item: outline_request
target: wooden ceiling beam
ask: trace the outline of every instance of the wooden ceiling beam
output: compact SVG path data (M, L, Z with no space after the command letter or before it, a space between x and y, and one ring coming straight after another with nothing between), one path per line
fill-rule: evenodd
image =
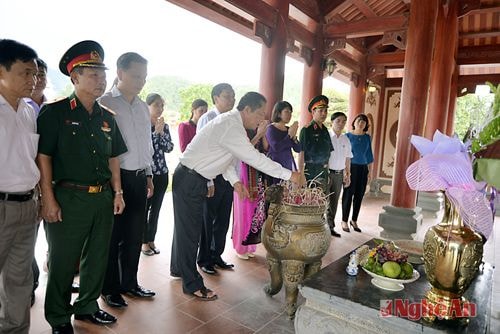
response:
M240 34L258 42L260 42L260 38L253 35L253 23L239 15L238 15L215 2L210 0L195 0L191 1L179 0L165 0L198 15Z
M329 16L333 16L337 14L343 10L351 5L351 1L349 0L332 0L330 1L324 1L320 3L321 11L321 12L326 14ZM324 5L322 7L322 4L326 4Z
M458 65L467 65L494 64L499 63L500 55L500 49L496 44L491 46L485 46L463 47L458 50L458 59L457 61ZM367 57L367 62L369 66L383 65L384 66L403 66L404 64L405 52L395 52L393 53L389 53L369 54Z
M367 62L368 66L404 66L405 52L395 52L393 53L389 53L369 54L367 57Z
M315 35L304 27L304 26L295 20L290 18L288 21L288 26L291 38L298 41L302 44L312 49L316 49L315 40Z
M291 0L290 3L292 5L306 15L312 19L317 22L321 22L324 18L322 17L316 1L304 0Z
M255 0L251 1L245 0L224 0L227 2L247 13L268 26L275 29L277 23L278 13L277 9L269 5L265 2L261 0Z
M487 82L491 82L492 84L496 85L500 84L500 74L482 74L480 75L460 75L458 78L458 86L467 87L472 85L475 88L476 85L483 85Z
M407 27L408 21L408 17L404 15L396 15L394 16L369 18L352 22L336 22L327 24L324 29L326 39L327 38L332 38L345 36L349 38L356 37L363 37L375 35L382 35L385 31L398 30Z
M465 47L459 48L458 53L458 57L457 63L460 65L483 64L494 64L500 62L500 47L497 45L486 45L484 46L477 46Z
M358 61L352 58L351 57L351 56L346 53L339 50L332 52L331 56L337 63L343 66L356 73L360 74L361 72L361 67Z
M373 17L377 17L376 13L373 10L364 0L351 0L353 5L355 5L363 15L368 18Z
M461 33L459 36L460 39L471 38L471 39L476 38L481 38L496 37L500 36L500 30L491 30L489 31L483 31L473 32Z

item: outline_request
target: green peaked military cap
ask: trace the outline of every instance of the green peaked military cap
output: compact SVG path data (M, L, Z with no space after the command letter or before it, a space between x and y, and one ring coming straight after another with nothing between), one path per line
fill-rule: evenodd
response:
M103 62L104 56L104 51L100 44L91 40L86 40L78 43L69 48L62 57L59 64L59 68L62 73L69 76L73 69L79 67L87 67L107 69Z
M311 100L308 105L308 110L311 114L315 108L328 108L329 101L328 97L327 97L323 95L319 95L317 96L316 96L312 99Z

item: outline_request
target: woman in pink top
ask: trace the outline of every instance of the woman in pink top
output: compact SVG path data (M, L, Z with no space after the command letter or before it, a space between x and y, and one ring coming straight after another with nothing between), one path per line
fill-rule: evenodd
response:
M191 118L187 121L179 124L178 130L179 140L179 144L181 152L184 152L187 146L192 140L196 133L197 122L202 115L207 112L208 106L207 102L202 99L197 99L192 102Z

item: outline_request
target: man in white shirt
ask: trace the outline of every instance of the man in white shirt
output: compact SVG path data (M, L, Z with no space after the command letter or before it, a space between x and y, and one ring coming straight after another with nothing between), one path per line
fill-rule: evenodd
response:
M201 235L198 256L198 264L202 271L209 274L216 274L215 265L222 269L232 269L234 265L226 262L220 257L224 251L227 232L229 228L233 198L233 189L230 183L224 179L222 175L217 175L213 181L215 187L213 196L207 197L204 204L204 223ZM215 107L201 117L197 124L197 133L211 121L220 115L228 112L233 109L235 101L235 94L233 88L228 83L219 83L213 87L211 95Z
M305 181L300 173L284 169L280 164L273 161L257 151L248 139L245 129L255 129L265 118L266 99L260 94L255 92L249 92L243 96L236 109L221 115L210 122L197 134L189 145L181 158L173 177L174 232L171 259L171 276L182 278L183 289L184 293L192 295L201 300L217 300L217 295L205 286L202 278L196 268L196 259L198 242L203 224L203 200L208 194L207 181L213 179L220 174L233 186L235 192L242 198L249 196L248 189L240 182L236 169L236 162L240 160L271 176L298 183Z
M0 142L2 146L0 150L0 165L2 169L0 177L0 333L28 333L30 324L30 298L33 282L31 265L33 261L36 230L37 202L34 198L34 189L40 179L40 173L35 163L39 137L36 132L36 114L23 98L30 97L36 83L37 66L36 62L37 54L33 49L16 41L0 38Z
M110 307L126 307L127 303L120 294L124 293L139 298L148 298L154 296L154 292L139 285L137 279L138 267L142 244L142 239L145 223L147 198L153 195L152 171L151 167L154 150L152 145L150 116L147 104L137 96L145 85L147 74L147 60L135 52L128 52L121 55L117 61L117 84L100 98L98 102L116 112L115 118L128 150L126 153L119 155L121 183L126 207L122 214L115 217L110 245L107 270L102 290L102 297Z
M350 183L350 159L352 158L351 145L349 140L342 132L345 126L348 117L342 112L336 112L331 115L332 126L332 130L330 133L331 140L334 150L330 156L329 161L329 205L327 211L327 221L329 225L332 236L338 237L342 236L334 230L335 224L335 217L340 196L343 184L348 187Z

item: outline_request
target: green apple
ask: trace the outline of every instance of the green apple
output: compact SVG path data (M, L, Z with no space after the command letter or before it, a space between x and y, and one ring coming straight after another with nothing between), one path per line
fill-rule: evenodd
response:
M384 275L390 278L398 278L401 272L401 266L396 262L392 261L388 261L384 263L382 267Z
M413 267L410 263L406 262L402 264L401 265L402 272L404 272L404 278L407 279L411 278L413 275Z

